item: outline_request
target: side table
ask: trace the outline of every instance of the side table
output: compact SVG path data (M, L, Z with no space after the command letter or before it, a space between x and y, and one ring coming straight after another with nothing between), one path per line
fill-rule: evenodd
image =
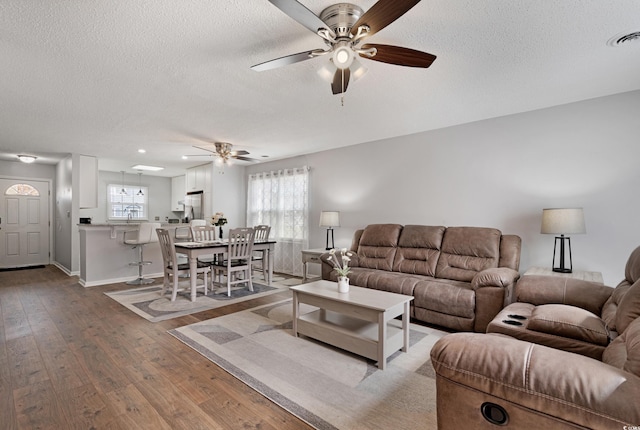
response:
M566 277L604 284L602 273L599 272L591 271L574 271L571 273L566 273L554 272L551 268L539 267L531 267L525 272L523 276L532 275L545 276L549 276Z
M314 249L309 249L300 251L302 255L303 271L303 278L302 282L305 283L308 279L308 269L307 265L310 263L321 264L320 256L327 251L323 248L318 248Z

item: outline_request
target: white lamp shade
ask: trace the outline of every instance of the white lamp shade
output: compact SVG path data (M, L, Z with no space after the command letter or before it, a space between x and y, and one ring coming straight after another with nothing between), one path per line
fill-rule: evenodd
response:
M339 215L339 211L322 211L320 217L319 227L340 227Z
M541 234L582 234L586 233L583 209L581 208L553 208L549 209L543 209L541 229Z

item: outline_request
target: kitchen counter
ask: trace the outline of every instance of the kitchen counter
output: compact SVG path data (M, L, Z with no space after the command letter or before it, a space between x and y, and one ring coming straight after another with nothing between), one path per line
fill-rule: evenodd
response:
M138 266L131 266L128 264L138 259L137 249L124 243L124 236L127 232L127 238L134 238L140 223L115 223L78 224L80 236L80 284L86 287L129 281L138 278ZM143 271L143 277L157 278L163 276L163 262L161 250L158 243L144 244L144 259L153 263L149 265L145 265ZM188 228L189 224L181 224L161 223L162 228L166 228L175 236L175 228ZM163 279L158 279L155 284L161 285Z

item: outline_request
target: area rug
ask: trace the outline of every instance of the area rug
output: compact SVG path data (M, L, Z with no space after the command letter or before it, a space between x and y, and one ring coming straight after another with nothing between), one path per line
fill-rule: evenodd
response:
M445 332L414 324L410 325L410 347L407 353L399 351L390 357L385 370L379 370L374 362L305 337L294 338L291 330L292 303L290 299L192 324L168 332L206 357L249 386L317 429L436 429L436 405L435 374L431 365L429 354L432 346ZM301 305L301 312L313 310L311 306Z
M274 275L270 286L263 284L260 278L254 278L253 285L255 291L249 291L245 285L241 284L232 287L231 296L227 296L227 286L214 285L214 289L205 296L202 289L197 290L196 301L192 302L189 289L179 292L176 301L171 302L171 290L167 289L164 295L160 296L162 288L161 279L154 284L136 288L104 293L108 296L140 316L152 322L157 322L199 312L287 290L291 285L298 285L302 282L300 278L290 278ZM180 282L188 283L188 279Z

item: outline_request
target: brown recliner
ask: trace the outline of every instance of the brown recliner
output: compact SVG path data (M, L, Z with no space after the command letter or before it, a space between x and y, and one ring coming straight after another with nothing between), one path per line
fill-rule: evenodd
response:
M438 429L496 429L500 426L516 429L614 429L633 428L640 425L640 318L636 318L605 350L602 362L589 357L552 348L498 334L458 333L447 335L436 342L431 352L431 361L436 372Z
M574 279L549 276L523 276L516 287L516 302L505 307L488 325L486 333L501 333L523 340L587 356L600 360L603 353L612 340L624 332L632 321L640 315L640 246L631 253L625 268L625 277L615 289L600 284Z
M454 334L443 337L432 347L431 360L436 372L438 426L440 430L465 428L494 429L499 425L515 428L619 428L640 426L640 295L640 246L631 255L625 268L625 279L614 289L600 285L566 278L525 276L518 285L516 295L521 302L510 304L488 325L488 334ZM504 319L522 322L521 326L504 323ZM519 314L527 319L513 318Z

